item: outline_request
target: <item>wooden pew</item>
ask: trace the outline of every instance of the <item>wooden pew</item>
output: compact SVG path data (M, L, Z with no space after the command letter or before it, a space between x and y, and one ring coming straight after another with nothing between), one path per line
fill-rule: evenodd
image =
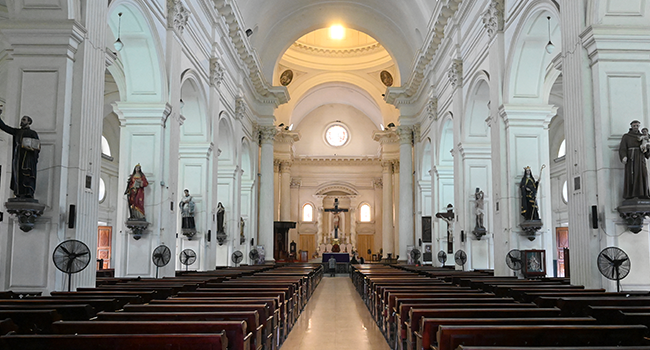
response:
M439 327L437 335L437 345L431 348L437 350L454 350L461 345L480 345L535 346L590 346L605 345L610 346L625 345L630 346L643 344L643 335L647 330L646 326L634 325L613 326L607 325L518 325L496 326L491 325L475 326L448 326L444 325Z
M0 336L13 332L15 333L19 331L19 327L14 323L12 319L8 318L4 319L0 319Z
M274 344L273 333L273 311L265 304L234 304L158 304L136 305L126 305L122 312L157 312L168 313L181 312L185 313L194 312L227 312L250 311L256 311L259 316L260 324L262 327L262 342L266 350L272 349Z
M556 308L483 308L476 309L468 308L442 309L430 309L412 308L409 312L409 322L405 322L406 326L406 341L399 344L404 344L406 349L411 350L415 345L415 337L414 332L422 332L419 328L422 318L512 318L535 317L559 317L561 311Z
M4 312L20 310L23 311L46 311L53 310L64 320L88 320L96 315L94 308L87 304L41 304L39 305L0 305L0 313Z
M225 334L214 333L212 334L119 334L65 335L7 335L0 338L7 350L86 350L91 349L96 350L133 349L152 349L159 348L167 350L189 350L194 349L217 350L226 350L228 342Z
M589 325L596 324L596 319L589 317L583 317L571 318L567 317L553 318L535 318L524 317L520 318L423 318L420 323L419 332L415 332L416 344L416 350L427 350L436 343L436 338L439 326L446 325L542 325Z
M555 346L551 349L556 350L650 350L650 346L603 346L596 346L574 347ZM549 347L539 347L517 346L470 346L472 345L466 346L461 345L455 350L549 350Z
M132 304L136 304L147 303L154 299L155 299L156 291L129 291L126 290L122 291L90 291L58 292L54 291L50 292L51 297L62 298L86 298L115 299L119 302L123 299Z
M51 332L51 324L62 319L61 315L53 309L47 310L32 310L18 309L16 310L0 310L0 319L10 319L17 325L18 329L16 332L20 334L29 334L46 333Z
M171 334L194 333L218 333L225 332L228 339L228 350L249 350L251 341L253 334L247 331L247 326L245 321L203 321L199 322L193 321L148 321L144 322L130 321L61 321L52 324L54 334Z
M201 321L246 321L247 327L247 332L254 334L250 346L250 350L258 350L262 349L262 326L259 321L259 314L255 311L239 311L235 312L172 312L168 313L162 312L99 312L96 318L101 321Z

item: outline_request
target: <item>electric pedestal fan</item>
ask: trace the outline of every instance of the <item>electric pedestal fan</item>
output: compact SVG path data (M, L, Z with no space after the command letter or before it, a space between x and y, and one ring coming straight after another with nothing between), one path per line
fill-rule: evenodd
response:
M235 267L239 266L239 264L243 259L243 254L241 251L237 250L238 251L233 252L231 258L232 261L235 265Z
M189 267L189 265L192 265L196 260L196 254L193 250L188 248L182 251L181 251L179 259L180 259L181 264L185 265L186 267L186 271L188 271Z
M152 254L152 260L156 268L156 278L158 278L158 271L160 267L164 267L170 262L171 258L171 253L170 248L164 245L160 245L155 248Z
M624 251L616 247L607 247L600 252L597 259L598 267L601 274L608 279L617 281L617 292L620 292L620 280L624 279L630 272L631 264L629 257Z
M514 271L518 271L522 269L523 267L522 254L520 250L516 249L513 249L507 253L506 258L506 263L508 267Z
M71 276L85 269L89 264L91 256L88 246L82 242L77 240L72 239L61 242L55 249L53 253L53 261L57 269L67 274L68 274L68 291L71 291Z
M250 262L251 264L255 265L259 263L259 261L258 261L260 256L258 251L257 249L253 249L249 252L249 256Z
M467 261L467 255L463 250L459 250L454 254L455 262L457 265L461 265L463 272L464 270L464 266Z
M447 254L444 250L440 250L437 255L438 261L442 264L443 268L447 260Z
M413 264L419 264L419 259L421 256L421 251L415 248L410 251L410 256Z

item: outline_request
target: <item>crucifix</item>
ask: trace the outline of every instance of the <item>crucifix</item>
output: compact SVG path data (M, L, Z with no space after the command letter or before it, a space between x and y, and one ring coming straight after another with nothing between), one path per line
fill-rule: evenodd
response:
M335 198L334 203L334 208L332 209L324 209L325 212L330 212L334 213L334 221L333 219L334 227L334 238L338 240L338 232L340 224L340 218L339 213L342 212L348 212L348 209L339 209L339 205L338 198Z
M453 244L452 229L451 225L455 217L453 210L453 204L448 204L446 212L440 212L436 214L436 217L444 220L447 224L447 254L454 254L453 248Z

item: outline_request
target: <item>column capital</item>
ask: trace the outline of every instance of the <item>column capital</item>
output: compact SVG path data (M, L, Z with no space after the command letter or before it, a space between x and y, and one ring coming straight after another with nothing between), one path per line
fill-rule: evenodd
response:
M214 57L210 59L210 84L215 87L219 88L223 81L225 77L225 69L219 58Z
M381 178L375 178L373 181L373 186L375 189L379 189L383 188L383 179Z
M290 188L300 188L302 184L302 179L298 177L294 178L291 178Z
M413 140L413 136L414 126L410 125L407 125L403 126L401 125L397 127L397 131L396 132L399 137L400 144L402 145L407 144L411 144Z
M283 173L287 173L290 172L291 168L293 162L289 160L279 160L280 171Z
M438 107L438 100L437 96L433 96L428 99L425 109L426 107L426 113L429 119L432 120L437 120L438 118L438 111L437 113Z
M382 160L381 163L383 171L384 172L392 173L395 162L394 160Z
M383 145L385 144L396 143L399 141L399 137L395 130L391 129L385 129L387 130L379 131L374 131L373 134L373 140L378 142Z
M299 132L294 132L282 129L281 129L276 133L275 137L275 141L281 143L287 143L292 144L295 142L299 141L301 136Z
M243 119L246 114L247 106L247 105L243 97L237 97L235 100L235 111L234 115L236 119L240 120Z
M462 86L463 82L463 64L462 60L458 59L453 59L450 67L447 73L447 76L453 89Z
M167 0L168 19L168 28L173 29L178 35L182 35L188 21L190 13L184 6L181 0Z
M260 139L260 143L263 144L273 144L277 131L275 127L273 126L259 126Z
M488 34L491 39L495 37L498 32L502 32L504 28L504 0L492 0L488 6L488 8L483 14L482 20L485 28Z

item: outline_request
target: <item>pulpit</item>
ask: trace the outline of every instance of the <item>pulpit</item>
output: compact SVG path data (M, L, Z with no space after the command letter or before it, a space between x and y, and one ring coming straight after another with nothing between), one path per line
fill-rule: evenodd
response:
M274 221L274 241L273 256L275 260L287 260L289 256L288 251L289 248L288 243L288 230L296 227L296 222L284 221Z

